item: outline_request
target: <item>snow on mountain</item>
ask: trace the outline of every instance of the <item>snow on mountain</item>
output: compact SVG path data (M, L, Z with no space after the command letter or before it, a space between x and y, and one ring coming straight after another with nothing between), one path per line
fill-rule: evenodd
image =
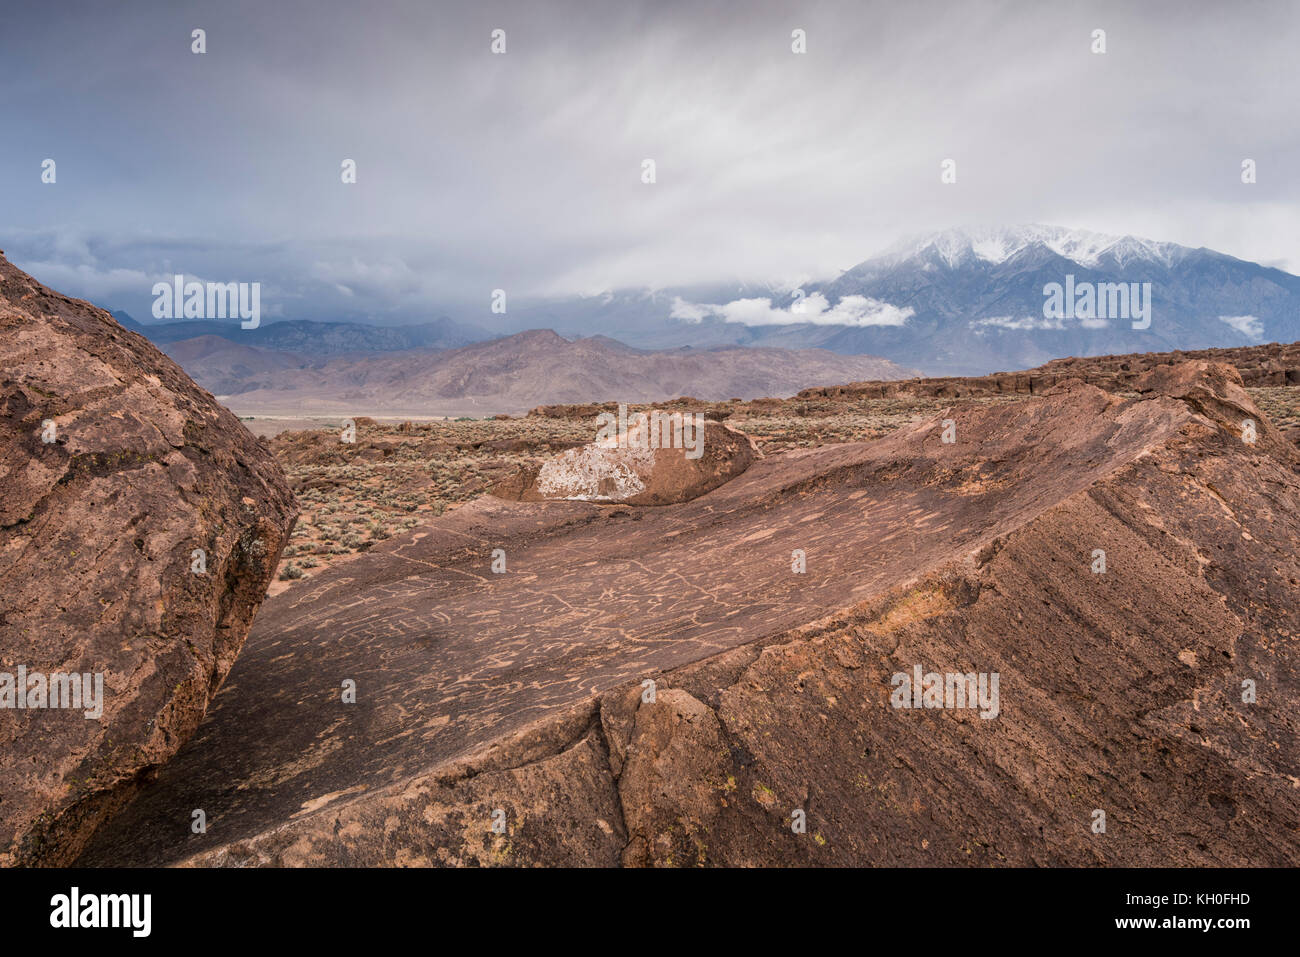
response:
M1137 237L1044 225L958 228L912 237L826 281L804 283L793 294L773 284L744 284L722 281L706 286L661 291L658 297L623 293L606 302L559 302L513 315L516 320L581 336L601 332L642 348L737 345L795 348L822 347L839 353L876 355L934 374L969 374L1032 367L1058 357L1242 346L1267 341L1289 342L1300 339L1300 277L1211 250ZM1048 291L1066 287L1073 302L1086 293L1090 298L1062 312L1047 309ZM1140 301L1142 316L1128 311Z
M907 238L864 264L895 266L909 260L926 258L931 252L950 268L958 268L974 259L998 266L1030 247L1041 246L1068 260L1089 268L1097 267L1108 253L1121 266L1137 261L1149 261L1171 267L1187 251L1187 247L1130 236L1118 236L1047 225L1024 225L1008 227L987 226L951 229Z
M867 297L909 314L904 325L896 328L841 328L811 340L837 351L865 351L934 372L992 371L1031 367L1047 358L1249 345L1262 341L1290 342L1300 338L1300 277L1203 248L1198 249L1132 236L1118 236L1045 225L953 229L911 238L805 292L823 296L832 307L846 297ZM1048 291L1062 287L1092 297L1075 310L1049 314L1045 306ZM1129 315L1120 291L1131 299L1140 293L1150 316Z

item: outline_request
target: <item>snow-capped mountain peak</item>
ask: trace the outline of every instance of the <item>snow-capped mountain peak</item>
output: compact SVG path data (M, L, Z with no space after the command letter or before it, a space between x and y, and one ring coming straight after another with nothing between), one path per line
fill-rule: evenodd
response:
M868 263L883 265L896 265L914 259L937 259L953 270L975 259L996 265L1004 262L1028 248L1040 246L1084 267L1095 268L1107 255L1121 266L1137 261L1148 261L1169 267L1186 253L1186 247L1129 236L1118 236L1077 229L1035 224L1009 227L978 227L958 228L907 238Z

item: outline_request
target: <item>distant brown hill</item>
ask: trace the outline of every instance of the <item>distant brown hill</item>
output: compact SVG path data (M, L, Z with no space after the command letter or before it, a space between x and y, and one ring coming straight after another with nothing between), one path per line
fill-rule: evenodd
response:
M207 389L217 395L225 395L246 390L251 382L270 384L284 372L309 367L308 359L290 353L237 343L220 336L206 335L166 345L167 354Z
M916 374L887 360L869 356L845 356L826 351L735 347L660 351L637 350L604 336L568 340L549 330L535 330L451 350L413 350L322 360L299 360L289 353L262 350L210 336L170 344L167 350L196 380L241 414L367 414L438 415L520 413L537 405L602 401L653 402L687 394L710 400L792 395L801 388L867 378L890 380Z

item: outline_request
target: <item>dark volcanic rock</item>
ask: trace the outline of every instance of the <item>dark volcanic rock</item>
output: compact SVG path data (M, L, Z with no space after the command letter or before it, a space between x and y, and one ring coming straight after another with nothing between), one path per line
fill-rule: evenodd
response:
M903 864L1295 865L1300 862L1300 661L1300 455L1273 434L1227 368L1210 365L1171 370L1127 397L1076 382L1024 402L963 405L882 440L771 455L716 490L679 506L617 510L579 502L516 503L484 497L268 602L241 657L195 738L88 847L82 863L347 865L352 863ZM894 675L923 672L1000 675L998 710L894 708ZM209 833L189 834L182 809L206 808ZM1257 442L1242 441L1241 419L1261 422ZM508 833L488 835L494 810L504 810ZM505 549L507 572L491 572L494 549ZM357 703L342 702L339 687L355 680Z
M1068 380L1078 380L1111 391L1134 390L1138 380L1151 371L1193 361L1231 365L1238 370L1241 384L1252 387L1300 385L1300 341L1288 344L1272 343L1257 346L1172 352L1061 358L1025 371L995 373L983 376L921 378L856 382L843 385L807 389L798 393L799 399L826 398L844 399L907 396L953 398L1016 394L1041 394ZM534 410L534 414L544 414L544 410Z
M1243 387L1242 377L1235 367L1221 363L1199 360L1171 366L1163 365L1155 367L1135 380L1133 386L1138 392L1161 394L1184 400L1194 409L1230 433L1234 433L1244 441L1280 455L1284 460L1288 458L1291 444L1283 433L1261 416Z
M120 327L108 313L45 288L0 258L0 668L0 672L103 674L102 716L89 720L81 709L0 709L0 864L61 864L75 856L95 828L150 770L169 759L193 732L245 640L297 513L278 465L236 419L143 338Z

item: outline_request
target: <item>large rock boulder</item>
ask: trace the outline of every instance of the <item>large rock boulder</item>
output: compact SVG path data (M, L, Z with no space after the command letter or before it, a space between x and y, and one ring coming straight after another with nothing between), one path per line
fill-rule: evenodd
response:
M1288 449L1294 444L1262 414L1243 386L1242 376L1235 367L1221 362L1200 360L1157 366L1136 379L1132 387L1144 395L1161 394L1181 400L1229 433L1234 434L1245 444L1273 453Z
M520 501L564 500L633 505L668 505L692 500L743 473L760 456L752 440L742 432L700 416L698 427L680 430L680 423L690 418L692 413L661 413L663 421L649 417L636 418L627 429L593 443L564 451L543 463L525 469L498 485L492 492L499 497Z
M61 864L73 859L98 824L190 736L240 651L296 516L296 505L277 464L238 420L145 339L120 327L106 312L43 286L0 258L0 864ZM187 830L190 809L178 809L177 829Z

